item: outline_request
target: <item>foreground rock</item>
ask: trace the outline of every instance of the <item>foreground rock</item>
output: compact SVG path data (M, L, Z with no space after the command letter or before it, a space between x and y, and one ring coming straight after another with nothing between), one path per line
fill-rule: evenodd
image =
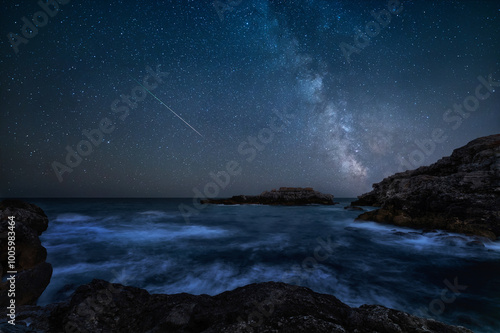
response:
M34 304L45 289L49 283L52 273L52 266L45 262L47 254L46 250L41 244L39 237L48 227L48 219L43 210L35 205L16 200L5 200L0 203L0 253L1 273L2 279L7 275L7 271L17 271L15 278L15 295L16 305L30 304ZM8 242L9 222L8 216L15 216L15 268L8 267ZM8 294L9 288L8 282L2 282L0 285L0 305L2 308L8 304L9 300Z
M386 333L397 332L472 332L466 328L450 326L433 320L416 317L403 312L374 305L364 305L358 308L351 308L333 296L316 293L307 288L272 282L253 284L214 296L182 294L168 295L151 295L143 289L115 284L100 280L94 280L89 284L80 286L68 301L42 308L34 306L24 307L17 317L19 330L23 320L31 323L28 329L40 332L79 332L83 333L126 332L195 332L216 333L261 332L305 332L309 333L322 332L352 332L365 333L382 332Z
M306 205L310 204L331 205L337 204L333 201L334 196L330 194L325 194L315 191L311 188L282 187L278 190L266 191L256 196L248 196L242 195L236 196L226 199L211 199L201 200L201 203L207 204L222 204L226 205L247 204L279 205Z
M442 229L454 232L478 235L495 240L500 234L500 135L493 135L476 139L470 142L465 146L454 150L451 156L443 158L431 165L393 175L373 185L373 191L362 195L351 205L368 206L380 206L380 209L364 213L359 216L358 220L368 220L410 227L433 229Z

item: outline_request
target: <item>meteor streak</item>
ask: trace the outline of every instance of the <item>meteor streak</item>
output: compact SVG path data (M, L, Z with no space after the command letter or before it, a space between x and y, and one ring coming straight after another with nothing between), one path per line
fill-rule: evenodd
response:
M137 83L143 88L157 100L163 105L176 116L181 120L194 131L203 138L204 138L197 130L181 117L168 106L157 97L143 85L138 81L130 75L128 76Z

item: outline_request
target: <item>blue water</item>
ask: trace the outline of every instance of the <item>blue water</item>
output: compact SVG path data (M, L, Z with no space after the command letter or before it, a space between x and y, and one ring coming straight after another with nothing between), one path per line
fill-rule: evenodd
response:
M97 278L147 289L151 293L170 293L215 294L254 282L277 281L299 284L317 292L332 294L348 305L378 304L452 324L465 326L477 332L500 332L500 242L484 242L484 247L466 245L475 238L455 234L408 229L368 222L353 222L359 213L342 209L352 200L342 198L337 206L276 207L272 206L229 206L209 205L187 225L177 208L180 203L190 204L189 199L33 199L48 215L50 222L41 239L48 252L48 261L54 266L54 273L49 285L39 301L41 305L65 299L80 285ZM459 290L442 292L447 287L446 280L453 286L455 278ZM442 293L446 302L440 300Z

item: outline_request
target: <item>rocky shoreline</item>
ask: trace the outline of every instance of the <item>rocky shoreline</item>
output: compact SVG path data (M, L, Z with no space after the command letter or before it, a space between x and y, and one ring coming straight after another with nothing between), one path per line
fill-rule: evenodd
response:
M358 216L357 221L372 221L422 229L440 229L470 235L475 235L495 240L500 236L500 134L475 139L464 146L454 150L451 156L445 157L430 166L423 166L418 169L395 174L373 185L373 190L360 196L351 204L358 206L375 206L380 208L372 211L366 212Z
M80 332L84 333L125 332L179 332L232 333L263 332L326 333L337 332L380 333L421 332L442 332L468 333L473 332L463 327L446 325L431 319L424 319L399 311L376 305L364 305L358 308L350 307L331 295L316 293L309 289L283 283L271 282L252 284L213 296L206 295L176 294L172 295L150 294L143 289L114 284L101 280L94 280L90 283L79 287L68 301L43 307L32 306L24 308L17 320L31 322L30 328L42 332Z
M295 206L316 204L323 205L332 205L337 204L333 201L334 196L330 194L326 194L316 191L312 188L288 187L282 187L277 190L275 189L269 191L265 191L256 196L252 196L240 195L225 199L211 199L201 200L201 204L221 204L228 205L251 204L274 205L280 205Z
M52 275L52 265L46 262L47 253L46 249L42 246L39 236L47 229L49 221L43 210L35 205L18 200L5 200L0 203L0 257L2 282L8 275L7 271L18 271L15 275L15 293L16 305L35 304L38 299L49 283ZM9 281L0 283L0 306L3 308L9 304ZM8 248L15 248L15 268L8 267ZM9 216L15 216L15 229L9 229ZM9 244L8 232L13 230L15 234L15 239L11 239L12 244Z
M52 273L50 264L45 263L46 253L37 236L47 229L48 219L41 209L34 205L16 201L7 200L0 203L2 223L11 215L16 216L18 231L18 244L34 244L38 246L20 246L19 258L38 258L29 262L36 266L18 266L19 272L29 271L23 283L18 286L18 292L30 294L16 305L16 326L8 323L5 314L0 321L0 331L11 332L80 332L84 333L125 332L258 332L322 332L437 332L473 332L462 327L452 326L377 305L364 305L357 308L350 307L331 295L316 293L310 289L278 282L269 282L252 284L213 296L206 295L176 294L172 295L150 294L143 289L96 280L81 286L65 301L41 307L34 304L49 282L50 278L45 269L33 271L32 267L49 267ZM5 247L2 245L2 267L5 263ZM32 285L39 286L34 294ZM2 295L2 303L7 298Z

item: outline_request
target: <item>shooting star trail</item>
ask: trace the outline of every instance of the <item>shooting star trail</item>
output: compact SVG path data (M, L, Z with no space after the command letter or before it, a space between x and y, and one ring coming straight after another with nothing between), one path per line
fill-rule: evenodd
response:
M145 87L138 81L130 75L128 76L137 83L143 88L157 100L163 105L176 116L181 120L194 131L203 138L204 138L197 130L181 117L168 106L157 97L150 91Z

